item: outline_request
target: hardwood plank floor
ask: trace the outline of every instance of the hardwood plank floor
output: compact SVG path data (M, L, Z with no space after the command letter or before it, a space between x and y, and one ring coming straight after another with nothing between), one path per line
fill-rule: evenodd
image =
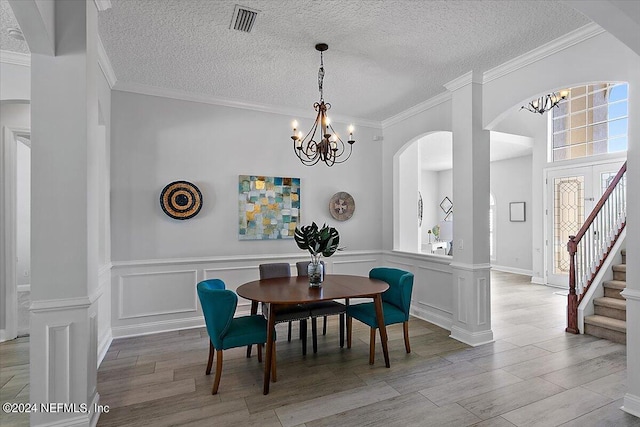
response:
M566 297L554 294L555 289L531 284L528 277L495 272L492 276L492 321L496 342L473 348L449 338L449 331L415 318L410 321L411 354L405 354L401 324L389 327L390 369L385 368L379 342L374 366L368 365L369 331L367 326L355 321L352 349L339 348L337 316L329 317L327 336L319 336L318 353L313 355L309 341L307 356L302 357L300 340L286 341L286 325L278 325L277 359L278 379L267 396L262 395L263 366L254 355L247 360L244 349L225 350L223 371L218 396L210 395L214 375L204 375L208 352L208 336L203 328L114 340L99 370L98 387L103 405L110 405L110 412L101 415L98 426L335 426L483 426L502 427L525 426L640 426L640 420L620 411L626 383L626 346L588 336L563 333ZM28 401L28 338L0 344L0 391L3 401ZM0 426L28 426L28 417L0 414Z

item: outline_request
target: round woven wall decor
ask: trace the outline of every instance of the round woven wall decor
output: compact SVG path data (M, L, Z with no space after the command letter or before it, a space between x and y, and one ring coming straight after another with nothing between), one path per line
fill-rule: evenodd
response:
M191 218L198 214L202 206L202 195L199 189L192 183L185 181L175 181L165 186L160 195L160 204L164 212L173 219L183 220Z
M338 192L331 197L329 204L329 209L331 216L335 219L339 221L344 221L349 219L352 217L355 210L355 202L353 198L349 193L343 192Z

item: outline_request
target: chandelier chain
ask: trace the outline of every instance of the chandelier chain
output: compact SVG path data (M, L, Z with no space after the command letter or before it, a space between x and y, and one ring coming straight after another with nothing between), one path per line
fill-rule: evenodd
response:
M323 61L323 55L321 51L321 64L318 73L318 84L320 96L320 99L322 102L323 98L323 82L325 71L324 72Z

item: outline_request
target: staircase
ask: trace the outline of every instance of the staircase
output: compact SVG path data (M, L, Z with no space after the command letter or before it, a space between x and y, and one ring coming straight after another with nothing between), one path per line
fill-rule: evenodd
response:
M622 255L622 264L613 266L613 280L604 282L604 297L594 298L594 304L595 314L590 316L586 316L584 320L584 333L626 345L626 300L621 296L620 292L626 288L626 251L624 248L621 253Z

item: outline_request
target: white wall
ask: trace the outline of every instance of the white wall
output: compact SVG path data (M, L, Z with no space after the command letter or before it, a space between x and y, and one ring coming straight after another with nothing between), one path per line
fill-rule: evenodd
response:
M16 235L17 267L17 285L20 286L30 284L30 247L31 193L30 189L31 173L31 148L22 142L17 142L17 182L16 201L17 213L16 220L17 224Z
M439 222L438 217L439 205L440 201L438 191L438 171L421 170L421 191L423 202L423 215L422 224L421 243L424 244L428 243L429 239L428 231ZM431 241L435 240L431 234Z
M397 200L394 200L394 205L398 206L397 234L399 239L394 245L394 249L410 252L419 252L421 248L420 245L420 230L418 225L417 210L417 204L420 179L420 149L419 144L415 143L409 146L398 156L397 163L397 173L399 185L402 190L397 195Z
M496 207L495 219L496 245L495 260L491 263L496 267L524 274L531 274L532 258L532 211L541 209L540 205L532 206L532 156L525 156L491 163L491 191L495 197ZM525 222L511 222L509 216L509 206L510 202L525 202Z
M2 77L0 80L0 100L27 100L31 99L30 70L28 66L17 65L3 62L0 62L0 74Z
M267 113L118 91L113 91L111 110L111 253L114 266L112 284L112 321L115 336L177 328L202 324L202 318L197 311L195 284L204 278L221 277L232 290L245 281L258 279L258 263L276 260L305 260L309 255L297 248L293 239L269 241L239 241L238 236L238 174L301 177L301 223L326 223L338 228L345 251L327 260L329 271L345 271L355 266L365 274L379 255L349 256L362 251L381 251L380 165L382 148L372 138L379 130L356 125L354 151L348 162L330 168L323 164L308 167L301 164L293 152L290 134L291 116ZM198 215L188 220L174 220L161 211L159 196L163 187L174 180L187 180L198 186L203 196L203 207ZM352 218L342 223L331 218L328 208L331 195L345 190L354 197L356 208ZM308 128L310 120L299 119L303 128ZM333 123L336 130L346 128L347 124Z

